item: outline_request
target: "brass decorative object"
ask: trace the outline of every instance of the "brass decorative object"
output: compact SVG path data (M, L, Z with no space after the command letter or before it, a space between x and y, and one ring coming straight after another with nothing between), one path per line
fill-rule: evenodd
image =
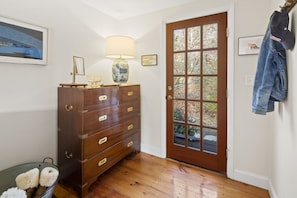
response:
M288 12L290 12L292 8L296 5L297 1L297 0L286 0L286 1L282 7L283 8L287 8Z

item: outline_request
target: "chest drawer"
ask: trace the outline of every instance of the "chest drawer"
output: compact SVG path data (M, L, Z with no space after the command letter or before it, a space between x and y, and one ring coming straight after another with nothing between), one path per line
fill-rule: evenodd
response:
M122 141L125 138L139 131L140 129L140 117L136 117L138 118L131 119L124 122L118 125L109 128L105 130L101 131L82 140L83 146L83 159L85 159L89 158L97 153L101 152L107 148L118 142Z
M103 108L109 106L118 104L118 87L104 88L105 87L102 88L88 89L84 91L84 109L87 110L98 109Z
M124 103L130 101L139 100L140 96L140 87L139 85L136 85L132 86L124 86L119 88L119 103Z
M95 111L90 111L82 113L84 124L82 127L83 129L83 134L90 133L91 133L108 128L113 125L118 124L121 122L140 113L140 102L138 101L134 101L136 102L131 102L118 105L115 105L110 107Z
M106 170L115 164L128 154L134 151L138 151L140 146L140 141L139 143L140 136L139 132L133 135L128 137L120 142L107 149L101 153L90 159L85 161L82 166L83 176L83 182L84 182L93 177L101 174Z
M135 115L139 115L140 113L140 101L134 101L132 102L127 102L119 105L120 109L119 107L119 112L121 119L121 120L126 119L132 116L134 117Z
M82 126L83 128L83 132L84 134L89 133L91 133L108 128L112 125L119 123L119 106L114 106L107 108L96 111L92 111L83 113L82 116L83 114L84 125Z

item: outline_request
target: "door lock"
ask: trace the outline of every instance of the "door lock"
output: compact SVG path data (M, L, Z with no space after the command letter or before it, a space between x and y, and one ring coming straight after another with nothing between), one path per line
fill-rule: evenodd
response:
M167 98L167 100L172 100L173 99L172 95L168 95Z

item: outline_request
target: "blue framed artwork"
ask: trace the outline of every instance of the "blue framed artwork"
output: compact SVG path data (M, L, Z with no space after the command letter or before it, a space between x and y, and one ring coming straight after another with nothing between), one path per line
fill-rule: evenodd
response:
M47 45L48 33L46 28L41 27L26 23L3 17L0 16L0 62L13 63L28 64L32 64L47 65Z

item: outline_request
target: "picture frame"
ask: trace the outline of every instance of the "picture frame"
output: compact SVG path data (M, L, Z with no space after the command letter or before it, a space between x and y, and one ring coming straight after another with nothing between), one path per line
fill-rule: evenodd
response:
M258 35L256 36L240 37L238 40L238 55L254 55L259 54L260 50L260 49L262 42L264 36L262 35Z
M81 76L85 75L84 57L83 59L83 57L75 56L73 56L73 70L76 76L77 75L83 75Z
M48 34L47 28L45 28L27 23L7 18L0 16L0 62L10 63L25 64L31 64L46 65L47 63Z
M142 55L141 58L141 62L142 66L156 66L158 64L157 55L158 54L151 54L149 55Z

